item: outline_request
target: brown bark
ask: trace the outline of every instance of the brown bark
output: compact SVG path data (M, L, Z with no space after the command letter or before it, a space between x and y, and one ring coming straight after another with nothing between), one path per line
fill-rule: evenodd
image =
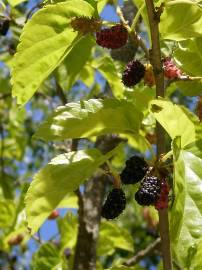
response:
M74 265L73 270L96 270L96 249L98 236L99 232L100 216L100 212L105 189L105 185L107 181L106 176L100 175L94 176L94 178L87 182L84 194L80 197L79 202L79 229L76 248L75 252Z
M152 47L150 56L150 60L153 67L155 77L156 85L156 96L159 97L159 96L164 97L164 76L161 59L161 54L159 34L159 27L160 17L164 7L162 3L160 7L155 9L154 5L153 0L145 0L146 4L149 22L151 35ZM169 227L168 212L167 208L159 211L159 227L162 245L162 250L163 262L164 270L172 270L172 263L170 245ZM157 158L160 158L161 154L165 153L165 138L164 131L161 126L157 123L156 127L157 143Z

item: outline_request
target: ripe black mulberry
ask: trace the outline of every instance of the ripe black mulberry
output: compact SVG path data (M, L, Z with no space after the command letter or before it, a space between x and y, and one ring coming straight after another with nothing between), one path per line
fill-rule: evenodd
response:
M125 45L127 41L128 37L128 33L125 27L121 24L118 24L110 28L103 29L100 31L96 33L96 40L97 44L105 48L112 49L117 49Z
M124 169L120 175L121 180L123 184L134 184L142 180L146 173L148 169L148 165L144 159L143 158L136 155L134 156L133 156L128 160L126 161L126 165Z
M153 205L156 203L160 196L161 190L161 183L159 179L155 176L146 176L143 180L139 189L135 194L135 200L136 200L138 204L146 206Z
M120 215L123 211L125 208L126 204L126 200L125 195L122 189L114 188L108 195L106 201L105 201L101 211L101 216L107 219L114 219Z
M126 68L123 73L122 77L122 81L124 85L128 87L132 87L141 81L141 80L144 76L145 72L145 68L143 64L139 61L137 60L134 60L130 61L126 67Z
M4 20L0 21L0 35L5 36L7 33L9 29L10 21L7 19L2 19Z

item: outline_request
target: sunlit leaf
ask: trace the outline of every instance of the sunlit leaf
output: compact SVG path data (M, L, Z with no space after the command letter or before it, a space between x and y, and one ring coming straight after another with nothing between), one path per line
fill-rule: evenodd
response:
M26 0L7 0L9 4L13 7L17 6L17 5L22 3L23 2L28 1Z
M50 74L65 58L71 51L73 47L79 40L78 33L73 31L70 25L71 17L78 16L86 16L90 17L93 16L95 11L91 5L84 1L80 0L67 0L67 1L52 5L48 5L35 13L25 26L20 39L21 41L14 59L12 75L13 92L13 96L16 96L19 104L25 104L32 96L42 83Z
M98 58L93 61L92 66L100 72L109 84L113 93L114 96L118 98L122 98L123 96L124 90L124 86L121 81L121 76L118 72L118 70L116 67L115 63L112 58L108 56L103 56L105 57Z
M96 171L98 167L114 154L113 150L104 156L96 149L91 149L87 150L82 150L75 152L71 152L66 154L62 154L53 159L43 168L35 175L33 180L28 190L25 201L26 205L26 210L28 225L31 234L34 234L37 230L42 224L48 216L62 201L65 198L70 194L72 197L72 192L74 191Z
M132 252L134 251L133 244L134 246L133 240L131 236L128 231L123 228L119 227L114 223L105 221L104 220L101 224L100 228L100 232L98 244L98 254L101 255L107 255L112 254L115 250L117 248L125 250Z
M51 243L46 243L42 245L41 245L35 254L34 253L32 264L33 270L57 270L61 269L61 260L59 255L59 251L55 245Z
M70 213L66 215L65 214L64 218L60 218L57 220L59 232L60 232L61 240L61 241L60 245L61 249L68 248L73 249L75 246L77 238L77 230L78 224L77 217Z
M199 121L193 114L183 107L172 103L172 102L164 100L156 100L151 102L151 111L154 116L156 119L163 127L170 136L173 139L180 135L181 139L181 146L182 148L192 142L196 140L201 133L201 126L199 125Z
M165 8L165 9L161 16L160 27L161 38L165 39L169 39L178 41L201 36L202 34L202 9L195 3L191 1L177 2L179 1L169 1Z
M49 117L45 123L41 125L35 135L35 138L40 138L44 140L62 140L68 138L81 138L95 136L110 133L137 133L142 119L142 115L136 108L133 104L124 100L118 100L112 99L100 100L93 99L86 101L81 101L77 103L70 103L65 106L58 107L53 114Z
M11 200L1 200L0 203L1 214L0 217L0 228L9 228L12 224L13 218L14 220L15 212L15 203Z
M202 238L202 203L201 199L202 189L202 155L198 156L199 152L195 152L193 148L188 147L184 150L179 148L180 144L180 139L179 137L174 140L173 146L174 160L174 184L175 198L174 203L171 210L170 219L170 225L172 246L177 259L180 263L183 268L187 267L187 265L193 256L193 252L199 242ZM202 145L200 144L200 150Z
M57 73L57 78L60 83L61 83L63 88L69 90L70 90L73 85L78 77L79 73L81 72L83 68L90 56L92 48L95 43L94 38L93 38L89 35L87 35L80 39L74 46L65 59L63 63L59 69ZM86 53L81 53L84 52Z

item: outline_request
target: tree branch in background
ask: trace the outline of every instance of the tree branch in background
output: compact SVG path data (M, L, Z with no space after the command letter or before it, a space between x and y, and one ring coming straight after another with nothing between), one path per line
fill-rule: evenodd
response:
M157 238L154 242L149 245L143 250L139 251L136 255L129 259L124 263L124 265L130 267L128 266L132 266L136 264L141 260L148 256L149 256L154 253L156 249L159 249L161 242L160 236L159 238Z
M160 17L163 10L163 3L159 8L155 8L154 5L153 0L145 0L146 4L149 22L150 28L152 47L150 55L150 61L153 67L155 77L156 85L156 96L164 97L164 76L161 59L160 41L159 36L159 27L158 25L160 21ZM168 214L168 209L159 210L159 227L162 243L162 251L164 270L172 270L172 263L170 245L169 227ZM157 123L156 131L157 139L157 158L160 158L161 154L165 153L165 138L164 131L161 126Z

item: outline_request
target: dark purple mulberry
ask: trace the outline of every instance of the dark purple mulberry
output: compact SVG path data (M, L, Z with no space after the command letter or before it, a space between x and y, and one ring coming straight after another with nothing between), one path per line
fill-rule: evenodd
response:
M122 77L122 81L125 86L130 87L134 86L135 85L141 81L141 80L144 76L145 72L145 68L143 64L137 60L133 60L129 62L126 68L123 73Z
M0 35L5 36L7 33L9 29L10 21L7 19L2 19L4 20L0 21Z
M142 180L144 177L148 169L148 165L144 159L143 158L136 155L134 156L133 156L128 160L126 161L126 165L124 169L120 175L121 180L123 184L134 184Z
M125 27L121 24L119 24L107 29L103 29L100 31L96 33L96 40L97 44L103 47L110 49L117 49L125 45L127 41L128 37L128 33Z
M120 215L123 211L125 208L126 204L126 200L125 195L122 189L120 189L114 188L108 195L106 201L105 201L101 211L101 216L107 219L114 219Z
M136 200L138 204L146 206L153 205L156 203L160 196L161 190L161 183L159 179L155 176L146 176L143 180L139 189L135 194L135 200Z

